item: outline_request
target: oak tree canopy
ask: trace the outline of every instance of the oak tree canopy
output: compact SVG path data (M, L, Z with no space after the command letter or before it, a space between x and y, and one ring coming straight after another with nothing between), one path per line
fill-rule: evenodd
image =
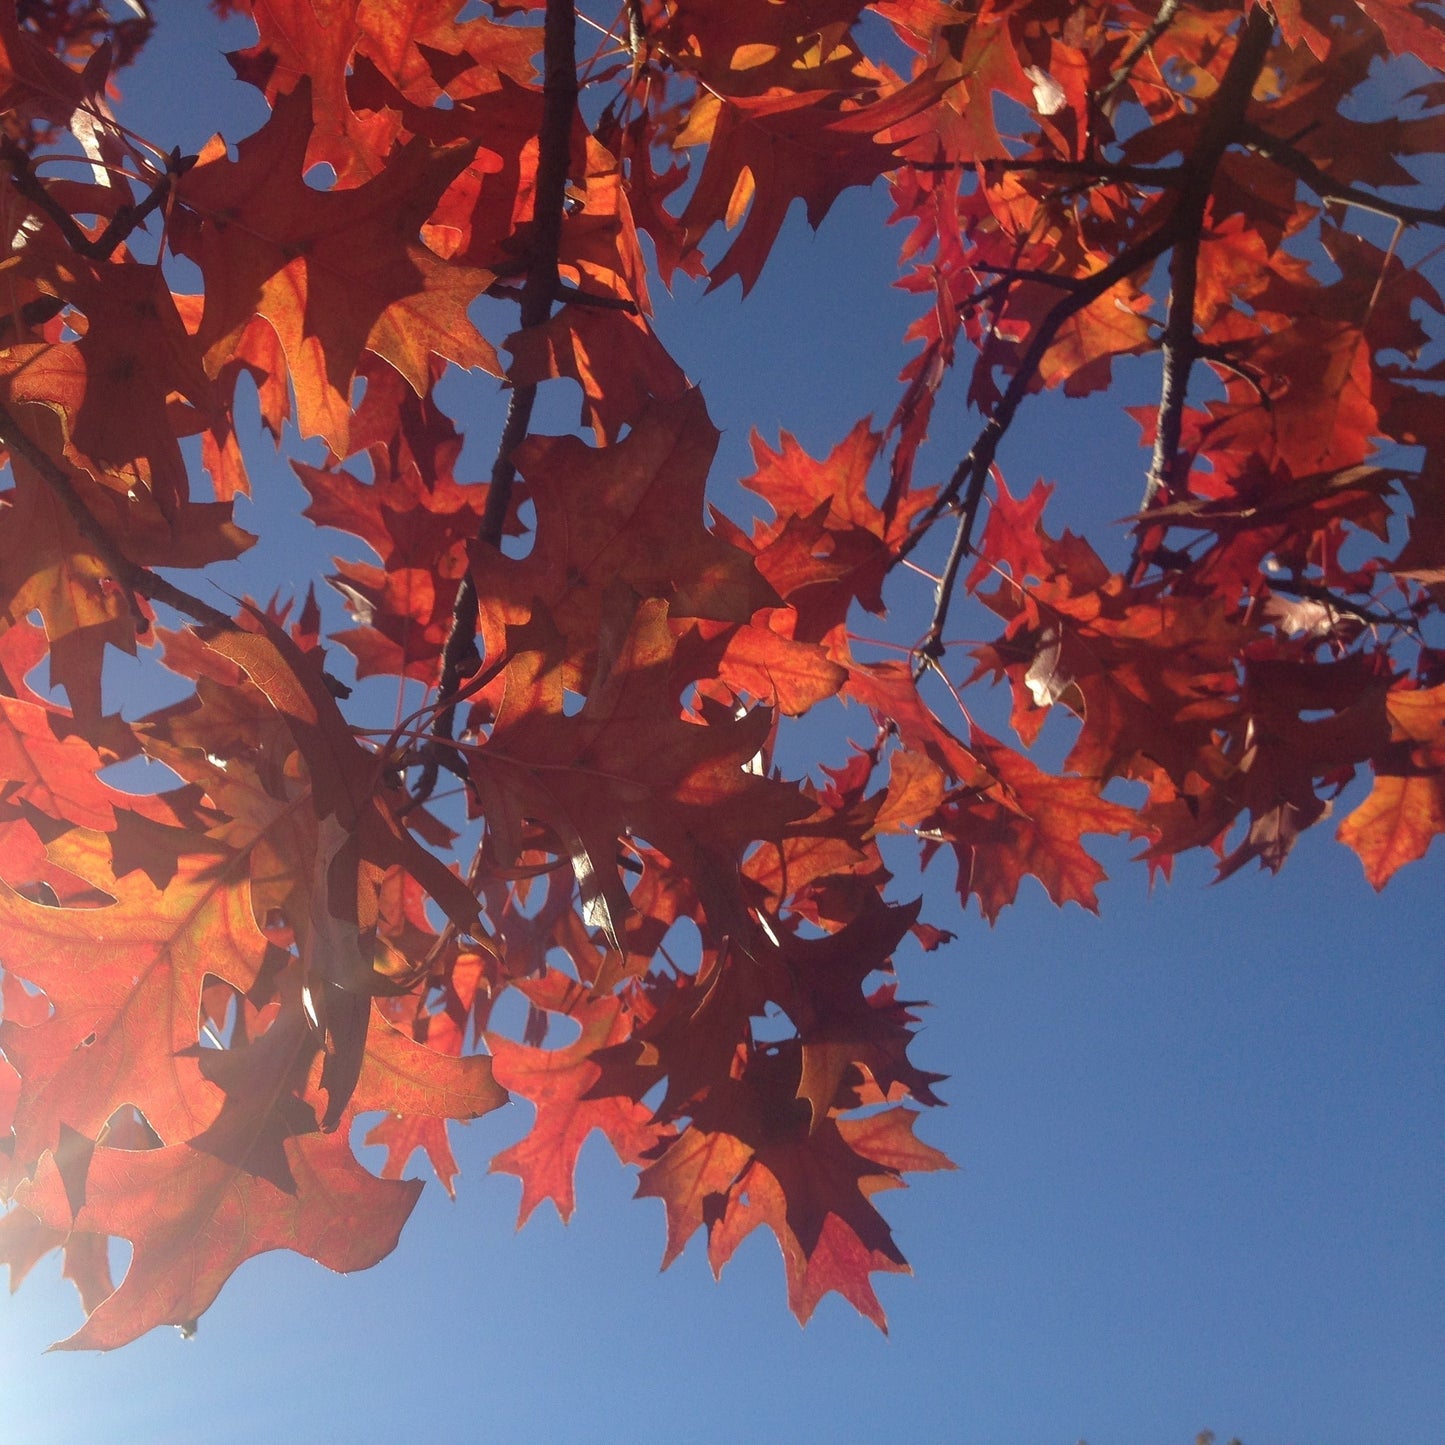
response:
M191 1325L247 1257L283 1247L350 1271L390 1252L422 1186L401 1176L418 1150L451 1190L449 1127L517 1098L536 1110L530 1131L491 1165L520 1179L523 1220L545 1200L569 1216L578 1148L595 1129L665 1209L667 1263L701 1230L715 1272L758 1227L776 1236L799 1318L833 1290L882 1325L871 1274L907 1270L879 1206L908 1174L950 1167L918 1121L939 1100L894 957L996 918L1032 876L1056 903L1096 908L1095 836L1119 836L1157 874L1188 849L1276 870L1352 779L1364 784L1330 823L1378 889L1445 830L1445 351L1441 351L1445 33L1438 7L1409 0L1274 0L1274 4L1032 0L583 0L219 0L258 30L230 64L270 105L264 125L187 154L127 128L123 70L150 28L78 0L0 0L0 448L0 1198L0 1255L14 1281L59 1247L89 1316L65 1348L114 1348L161 1324ZM819 224L848 187L887 188L913 322L898 344L899 386L825 452L755 435L750 521L707 507L717 436L703 394L653 330L653 304L680 275L749 291L786 225ZM349 617L333 627L310 589L232 601L201 579L254 542L232 517L259 441L237 417L255 402L275 444L320 439L322 462L294 461L315 526L348 530L376 554L330 577ZM1151 376L1125 517L1101 504L1089 537L1051 519L1052 487L997 465L1046 389L1110 408L1119 358ZM185 695L136 717L114 712L107 649L149 657ZM925 917L896 868L905 855L956 871L959 913ZM829 717L844 744L803 771L774 760L789 731ZM577 434L539 435L531 412L542 387L583 396ZM140 796L101 775L141 757L172 770L174 787ZM925 447L931 425L968 411L975 440L960 460ZM505 425L488 436L456 396L509 393ZM387 1158L378 1178L352 1152L362 1115ZM118 1287L107 1264L112 1236L135 1248ZM493 1026L506 996L526 1001L522 1029ZM1047 718L1067 748L1033 747Z

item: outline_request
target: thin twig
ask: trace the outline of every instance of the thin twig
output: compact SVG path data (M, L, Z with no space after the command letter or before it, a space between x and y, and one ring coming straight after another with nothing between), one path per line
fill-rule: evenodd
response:
M105 260L155 211L170 194L174 183L195 165L199 157L195 155L182 155L178 147L173 149L167 158L166 171L152 186L145 197L138 205L124 205L111 220L95 242L91 253L95 259Z
M236 624L230 617L127 558L88 508L65 471L28 436L9 409L0 402L0 443L26 462L65 506L80 533L93 547L114 580L132 593L174 608L200 622L224 630L235 630ZM132 612L139 615L132 600Z
M969 263L969 269L986 274L995 275L1006 281L1031 281L1069 291L1076 290L1082 283L1078 278L1037 268L999 265L975 261Z
M1092 98L1098 114L1105 114L1118 91L1129 79L1136 64L1171 24L1180 7L1181 0L1163 0L1155 18L1122 59L1106 86Z
M9 137L0 139L0 160L9 166L11 181L16 190L55 224L75 254L94 260L107 261L132 233L145 222L170 194L174 181L185 174L196 162L197 156L183 156L177 147L168 155L162 175L151 184L144 199L138 203L123 203L109 220L99 236L91 239L69 211L56 202L35 171L33 159Z
M960 561L969 551L985 482L1000 444L1030 388L1041 360L1065 322L1122 280L1157 259L1176 240L1172 215L1161 227L1082 282L1079 289L1058 301L1039 325L1004 394L973 445L897 553L899 562L908 556L939 517L957 503L960 515L950 557L937 589L933 619L918 650L923 657L936 658L942 654L942 636Z
M13 138L7 136L0 140L0 161L9 167L11 184L20 194L54 223L70 246L78 254L87 255L92 241L68 210L57 203L36 175L32 158Z
M1342 597L1324 586L1301 579L1268 577L1266 581L1271 591L1300 597L1321 603L1332 612L1355 619L1367 625L1381 627L1396 627L1419 636L1419 626L1414 618L1375 610Z
M554 299L561 304L570 303L589 308L620 311L633 315L639 314L638 304L630 298L585 291L559 280ZM521 301L525 293L524 288L499 283L495 283L487 289L486 295L493 299Z
M1193 364L1196 359L1195 314L1200 246L1215 173L1226 149L1246 128L1244 113L1273 35L1273 20L1266 10L1256 9L1247 21L1192 152L1172 216L1180 231L1171 257L1169 306L1163 342L1163 375L1154 446L1140 511L1146 511L1162 495L1171 495L1176 488L1183 415ZM1127 577L1136 578L1147 561L1143 551L1144 529L1138 531Z
M1154 444L1141 512L1151 506L1161 493L1172 493L1176 482L1185 403L1192 367L1198 353L1195 332L1195 309L1203 208L1198 206L1197 224L1185 224L1170 257L1170 295L1162 345L1163 377Z
M981 163L986 171L1007 173L1024 172L1040 172L1064 174L1102 183L1125 183L1161 188L1176 184L1185 178L1187 166L1179 165L1158 167L1091 160L1040 157L1021 159L985 159ZM922 165L914 165L913 169L927 169Z

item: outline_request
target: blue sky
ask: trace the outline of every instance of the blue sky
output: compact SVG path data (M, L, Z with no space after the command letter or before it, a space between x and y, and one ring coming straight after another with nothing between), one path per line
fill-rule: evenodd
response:
M1188 860L1153 894L1125 846L1101 849L1115 879L1101 891L1103 918L1054 909L1035 886L991 929L972 912L960 920L945 860L924 876L925 915L960 932L950 949L900 957L904 996L931 999L914 1059L951 1077L918 1132L960 1164L882 1201L916 1278L876 1277L892 1330L886 1338L831 1296L805 1332L788 1315L776 1247L755 1235L715 1286L698 1242L661 1275L662 1213L596 1138L583 1151L577 1216L566 1230L547 1209L516 1235L517 1180L486 1174L487 1160L526 1128L525 1104L453 1132L463 1172L455 1205L433 1181L393 1257L368 1273L342 1278L296 1256L270 1255L241 1268L190 1342L163 1330L110 1357L40 1353L80 1323L73 1295L48 1263L0 1311L0 1429L15 1442L120 1440L391 1439L404 1433L531 1441L914 1440L1001 1442L1185 1442L1206 1427L1250 1444L1425 1441L1445 1430L1445 984L1439 852L1404 872L1377 898L1325 825L1304 839L1280 879L1248 874L1212 888L1207 860ZM820 454L868 410L887 415L912 302L886 289L899 236L880 232L883 196L849 198L815 239L800 220L752 296L683 294L659 316L659 330L704 392L725 438L714 476L735 513L750 426L773 442L781 424ZM233 141L260 123L262 109L216 54L249 38L243 25L221 34L200 5L164 5L153 50L124 80L123 119L158 143L195 148L217 127ZM1119 403L1031 403L1002 462L1016 494L1040 475L1058 481L1067 522L1125 515L1136 501L1146 460ZM233 585L260 593L303 584L346 539L286 527L287 545L260 548ZM952 466L976 425L953 408L938 424L924 474ZM257 516L302 504L286 467L257 464ZM563 387L540 424L562 430L575 419L575 397ZM484 419L468 459L479 475L496 437Z

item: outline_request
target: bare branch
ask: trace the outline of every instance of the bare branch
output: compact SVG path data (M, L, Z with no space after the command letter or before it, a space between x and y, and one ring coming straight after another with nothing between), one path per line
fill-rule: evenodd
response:
M1178 456L1187 391L1197 351L1195 312L1199 255L1206 212L1216 170L1225 150L1245 128L1244 111L1273 34L1273 21L1263 9L1255 9L1244 29L1188 165L1188 176L1179 193L1173 217L1180 228L1170 266L1171 291L1163 344L1163 375L1154 446L1140 512L1147 510L1162 495L1171 495L1178 486ZM1136 577L1147 560L1143 552L1144 530L1137 534L1128 576Z
M1001 441L1032 384L1039 364L1064 324L1122 280L1155 261L1176 239L1172 215L1155 231L1127 249L1099 271L1078 280L1076 287L1054 304L1037 327L1007 389L967 456L963 459L900 550L899 561L911 553L935 521L960 503L965 512L977 506L976 492L980 490Z
M1170 294L1163 343L1163 378L1154 445L1141 511L1147 509L1161 493L1171 493L1175 485L1184 406L1192 367L1198 353L1194 327L1198 263L1201 235L1199 225L1184 224L1170 259Z

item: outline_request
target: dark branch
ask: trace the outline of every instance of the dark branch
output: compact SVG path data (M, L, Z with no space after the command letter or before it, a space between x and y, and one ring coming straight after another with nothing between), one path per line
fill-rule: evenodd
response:
M1246 124L1244 114L1273 35L1273 21L1264 9L1256 9L1247 21L1195 147L1171 218L1178 226L1178 237L1171 257L1169 306L1163 342L1163 375L1154 446L1140 511L1146 511L1161 495L1170 496L1179 487L1178 467L1183 415L1192 368L1198 353L1195 332L1195 312L1200 244L1215 173L1226 149L1240 136ZM1143 551L1144 530L1138 533L1128 575L1135 578L1146 561Z
M971 262L969 268L975 271L999 276L1006 281L1031 281L1069 291L1074 291L1082 284L1080 279L1057 272L1051 272L1036 268L992 265L980 262Z
M1084 180L1101 183L1127 183L1150 187L1164 188L1176 184L1186 176L1187 168L1183 165L1158 167L1089 160L1045 158L983 160L985 170L1005 173L1016 172L1040 172L1076 176Z
M1119 89L1128 81L1135 66L1171 24L1180 7L1181 0L1163 0L1154 20L1125 55L1104 88L1093 97L1093 103L1098 113L1105 114Z
M177 146L169 155L165 172L150 189L144 200L137 205L122 207L94 243L92 253L95 259L108 259L114 252L163 202L170 193L173 183L193 167L199 158L195 155L183 156Z
M1170 264L1171 289L1163 343L1163 377L1155 440L1141 511L1147 509L1161 493L1170 495L1176 486L1183 413L1192 367L1198 353L1194 327L1200 230L1186 227L1174 248Z
M631 315L639 314L638 304L630 298L586 291L559 280L553 299L562 304L568 303L597 309L621 311ZM495 283L485 292L489 298L511 300L521 302L525 293L524 288Z
M33 442L9 410L0 402L0 443L26 462L65 506L79 532L93 547L115 581L133 594L164 604L200 622L225 630L234 630L236 625L230 617L163 579L123 555L76 490L69 476L53 459ZM139 615L132 599L132 613Z
M1036 330L1004 394L971 449L899 551L899 561L908 556L941 514L957 505L960 517L949 560L937 590L933 619L918 649L923 658L938 659L945 648L942 639L961 560L968 554L987 477L1002 439L1033 382L1039 365L1064 323L1125 278L1150 264L1188 235L1198 236L1216 168L1224 152L1238 132L1255 81L1263 66L1273 33L1273 21L1264 9L1255 9L1247 20L1185 169L1187 175L1167 218L1150 234L1140 239L1101 270L1080 280L1078 288L1055 303ZM1192 290L1188 314L1192 342Z
M1287 141L1273 136L1256 125L1247 122L1241 127L1240 138L1243 143L1287 169L1323 200L1354 205L1407 224L1445 226L1445 206L1432 208L1415 206L1382 198L1354 186L1335 181L1304 153Z
M1367 625L1382 627L1396 627L1418 634L1419 626L1415 619L1393 613L1378 611L1340 596L1324 586L1303 580L1270 577L1267 584L1273 592L1296 596L1321 603L1334 613L1357 620Z
M937 658L943 651L942 636L959 562L968 553L985 482L1000 444L1030 388L1040 363L1065 322L1121 281L1156 260L1175 240L1173 216L1098 272L1080 280L1078 288L1056 302L1036 330L1004 394L970 450L899 550L899 562L913 551L939 517L956 506L960 513L959 526L950 556L953 567L940 581L932 624L918 650L926 657Z
M97 238L91 239L66 208L57 204L35 171L33 159L11 137L0 138L0 159L9 166L11 183L20 194L55 224L74 253L95 260L108 260L124 242L163 202L170 193L173 183L196 163L196 156L182 156L178 148L170 152L164 172L149 189L141 203L122 205Z
M523 331L547 322L559 288L558 259L570 154L570 144L578 91L575 54L575 11L573 0L547 0L544 39L544 110L541 130L531 253L520 297L520 323ZM415 796L423 801L434 789L442 755L452 751L444 746L453 736L461 683L480 664L475 641L479 602L470 569L459 584L450 631L443 650L438 695L443 703L435 721L434 736L438 741L418 783ZM492 469L486 505L477 539L498 548L509 511L516 474L512 456L527 434L536 395L535 383L513 389Z

